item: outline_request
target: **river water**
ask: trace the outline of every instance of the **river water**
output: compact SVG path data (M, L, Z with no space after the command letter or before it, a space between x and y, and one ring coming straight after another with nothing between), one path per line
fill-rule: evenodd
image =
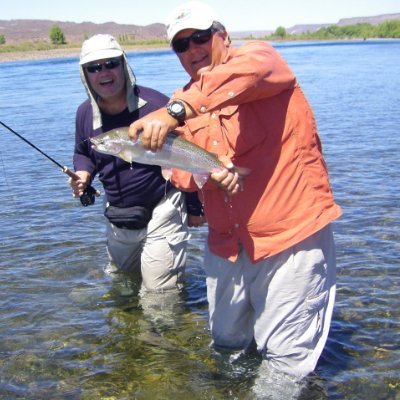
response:
M185 291L180 296L165 293L146 297L124 293L119 282L113 281L101 271L107 262L101 200L91 207L83 208L71 195L64 175L56 166L0 125L0 399L21 399L252 399L259 358L250 357L240 371L233 371L218 362L209 347L206 293L202 263L206 228L192 229ZM337 245L338 279L337 300L328 343L301 399L400 399L400 311L399 171L400 131L400 41L338 42L300 42L275 45L291 65L314 109L336 199L345 214L333 224ZM86 97L78 75L77 58L0 63L0 119L63 165L72 166L75 109ZM186 75L170 50L127 53L139 83L156 88L168 95L186 82ZM278 398L273 387L265 387L265 398Z

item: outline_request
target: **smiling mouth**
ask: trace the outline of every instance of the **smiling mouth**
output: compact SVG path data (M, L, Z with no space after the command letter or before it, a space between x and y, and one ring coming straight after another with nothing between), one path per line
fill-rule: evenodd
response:
M113 79L109 79L99 82L101 86L102 85L108 85L113 83Z
M193 61L192 64L195 65L200 64L198 63L203 63L205 60L206 62L207 56L206 54L205 56L199 59Z

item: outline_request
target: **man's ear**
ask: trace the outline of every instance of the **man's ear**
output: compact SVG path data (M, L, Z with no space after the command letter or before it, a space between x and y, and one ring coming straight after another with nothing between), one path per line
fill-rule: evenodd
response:
M231 40L230 37L226 31L224 32L222 32L222 34L224 38L224 44L228 46L229 45L231 44Z

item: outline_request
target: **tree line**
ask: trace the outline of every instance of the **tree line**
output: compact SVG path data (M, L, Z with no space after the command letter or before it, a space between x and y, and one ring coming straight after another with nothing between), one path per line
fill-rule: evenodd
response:
M380 38L400 38L400 20L389 20L377 25L373 25L369 23L359 23L352 25L341 26L333 25L321 28L314 32L307 32L299 34L289 34L284 27L278 27L275 32L268 36L265 36L264 39L271 40L275 39L286 40L322 40L345 39L357 39Z
M62 45L67 43L65 37L64 33L60 27L58 25L54 24L51 28L49 32L49 38L52 44L55 45ZM0 34L0 45L2 45L6 43L6 38L4 34Z

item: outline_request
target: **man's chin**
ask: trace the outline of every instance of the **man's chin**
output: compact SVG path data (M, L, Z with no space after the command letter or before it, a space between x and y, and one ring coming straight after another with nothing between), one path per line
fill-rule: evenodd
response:
M202 74L206 72L210 71L210 68L211 69L209 65L205 66L203 66L195 70L194 70L193 74L195 77L195 79L199 79L201 75Z

